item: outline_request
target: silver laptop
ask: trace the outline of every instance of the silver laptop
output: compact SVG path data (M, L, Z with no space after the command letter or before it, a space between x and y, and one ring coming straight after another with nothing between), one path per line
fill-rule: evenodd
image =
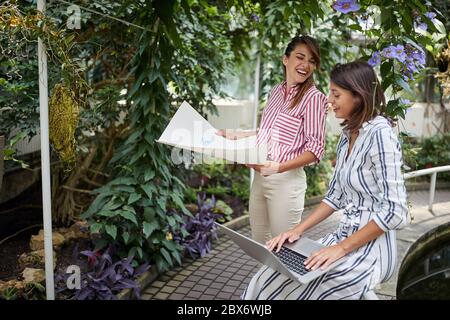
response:
M306 269L303 263L312 253L324 247L324 245L303 236L293 243L285 243L277 254L275 251L269 251L266 246L259 243L231 229L220 224L216 223L220 230L224 232L228 236L246 253L253 258L265 265L285 275L290 278L303 284L306 284L327 272L343 262L348 258L344 257L336 261L324 270L318 269L314 270Z

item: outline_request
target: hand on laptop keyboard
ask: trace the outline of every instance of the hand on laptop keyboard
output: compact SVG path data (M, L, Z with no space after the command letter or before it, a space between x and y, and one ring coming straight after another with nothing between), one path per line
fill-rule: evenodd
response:
M279 252L284 242L288 241L290 243L294 242L300 238L303 232L300 232L295 228L288 231L282 233L268 241L266 243L268 250L272 251L275 247L276 248L276 252Z
M305 262L306 268L313 270L317 270L320 266L323 271L330 265L334 262L346 255L344 248L339 244L335 245L323 248L311 254Z

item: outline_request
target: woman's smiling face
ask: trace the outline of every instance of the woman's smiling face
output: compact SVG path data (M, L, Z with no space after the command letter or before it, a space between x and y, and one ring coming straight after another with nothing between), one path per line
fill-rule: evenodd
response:
M286 68L286 80L288 85L291 86L299 84L304 82L311 76L314 71L316 67L316 62L310 50L307 45L303 44L298 44L295 48L290 54L289 56L284 55L283 59L283 63Z
M350 119L351 116L359 103L359 99L350 91L342 88L331 82L330 85L330 94L328 100L332 108L335 113L336 118L341 118L346 120Z

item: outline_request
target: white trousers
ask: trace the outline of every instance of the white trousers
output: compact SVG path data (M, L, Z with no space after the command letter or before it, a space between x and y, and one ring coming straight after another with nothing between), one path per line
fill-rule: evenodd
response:
M306 176L303 168L298 168L285 172L275 174L265 177L256 172L254 178L251 189L249 204L249 215L252 237L255 241L262 243L281 233L290 229L300 222L302 213L304 209L304 199L307 185L306 182Z

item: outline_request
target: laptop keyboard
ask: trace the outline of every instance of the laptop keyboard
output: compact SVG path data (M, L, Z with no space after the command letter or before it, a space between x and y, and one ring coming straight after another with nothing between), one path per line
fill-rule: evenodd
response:
M303 275L311 271L305 268L304 261L308 258L290 249L283 247L282 246L279 252L278 252L274 249L273 253L278 257L283 264L285 264L288 269L297 273L301 275Z

